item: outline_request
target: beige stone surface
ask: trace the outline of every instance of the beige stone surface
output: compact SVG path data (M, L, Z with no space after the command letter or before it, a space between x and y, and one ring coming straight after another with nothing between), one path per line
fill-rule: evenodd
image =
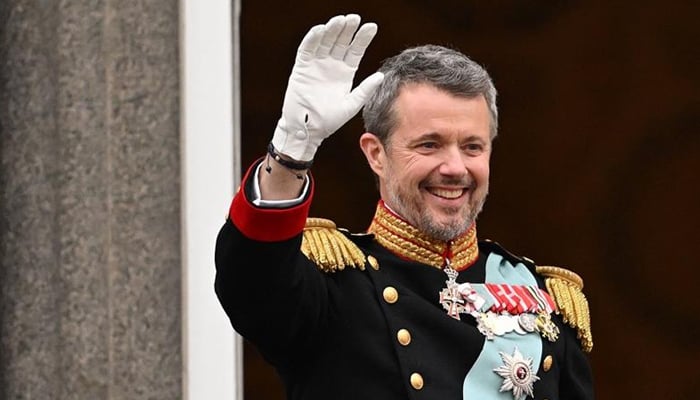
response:
M182 396L180 236L178 2L174 0L68 2L6 0L0 4L0 399L174 399Z

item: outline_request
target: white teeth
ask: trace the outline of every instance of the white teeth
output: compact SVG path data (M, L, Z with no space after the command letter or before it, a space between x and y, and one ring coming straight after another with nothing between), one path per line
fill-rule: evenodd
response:
M454 189L450 190L446 189L437 189L433 188L429 191L433 194L437 196L449 199L452 199L460 197L463 193L463 189Z

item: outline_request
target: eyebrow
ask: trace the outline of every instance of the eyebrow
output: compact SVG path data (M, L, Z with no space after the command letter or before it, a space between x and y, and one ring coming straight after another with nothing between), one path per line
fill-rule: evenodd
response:
M437 132L429 132L420 135L408 142L412 144L421 142L427 140L434 140L438 141L442 139L442 136ZM470 135L460 142L464 143L477 142L488 143L488 140L483 140L480 136L476 135Z
M430 132L419 135L418 137L417 137L409 141L409 143L415 143L420 142L426 140L437 140L441 139L441 135L439 133L435 132Z

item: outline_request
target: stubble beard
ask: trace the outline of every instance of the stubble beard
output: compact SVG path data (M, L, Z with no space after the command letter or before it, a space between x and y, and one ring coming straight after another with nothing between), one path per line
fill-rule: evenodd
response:
M434 239L440 241L448 241L456 239L463 234L473 225L483 208L486 197L486 193L472 205L470 201L469 207L465 208L453 208L445 211L450 214L462 214L461 217L451 218L448 222L440 223L434 218L428 210L421 212L422 208L420 202L404 194L398 187L395 180L389 179L387 187L387 196L389 197L390 207L410 224L425 234ZM474 195L473 189L470 195Z

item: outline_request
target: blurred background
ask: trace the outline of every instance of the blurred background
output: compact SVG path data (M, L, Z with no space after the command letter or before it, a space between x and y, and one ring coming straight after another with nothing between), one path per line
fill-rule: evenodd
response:
M335 15L352 12L378 24L379 30L358 71L356 82L377 69L382 60L412 45L434 43L457 48L487 68L499 92L500 130L492 160L491 191L478 225L479 238L496 240L514 253L530 257L541 265L560 265L574 270L583 276L591 310L594 347L591 356L598 398L697 399L696 371L700 356L700 302L698 298L698 263L693 252L700 244L700 180L700 127L698 29L699 2L691 1L486 1L444 0L431 2L407 0L332 2L306 0L276 3L273 11L267 2L243 2L241 18L241 83L243 167L262 155L279 116L283 94L299 41L310 27ZM371 175L357 144L363 126L359 115L322 145L312 170L318 185L311 215L334 219L338 225L357 232L367 228L378 198ZM276 376L250 345L245 346L245 399L284 399Z

